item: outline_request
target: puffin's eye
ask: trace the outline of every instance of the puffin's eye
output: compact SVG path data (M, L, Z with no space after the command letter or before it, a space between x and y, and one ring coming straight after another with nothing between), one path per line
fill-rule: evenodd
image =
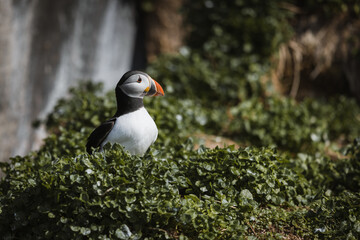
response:
M136 81L139 83L143 82L142 81L141 77L138 77L140 78Z

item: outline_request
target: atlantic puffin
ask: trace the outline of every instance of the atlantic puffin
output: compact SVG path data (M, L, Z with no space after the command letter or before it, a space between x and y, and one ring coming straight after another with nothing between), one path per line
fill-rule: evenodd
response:
M91 154L93 149L100 147L100 151L107 142L114 143L118 143L124 147L130 154L142 156L155 141L158 135L158 130L155 122L144 107L143 100L143 96L164 96L164 92L160 84L153 79L146 73L139 71L128 71L120 79L115 89L117 104L117 110L114 116L110 119L104 122L93 131L88 138L86 146L87 153Z

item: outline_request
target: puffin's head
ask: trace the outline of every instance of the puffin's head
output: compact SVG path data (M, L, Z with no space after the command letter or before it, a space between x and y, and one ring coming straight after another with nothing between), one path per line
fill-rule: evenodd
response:
M159 83L158 83L147 74L143 72L139 71L128 71L128 72L124 74L118 83L116 87L116 92L120 90L125 94L130 97L137 98L142 98L145 96L164 96L164 92L162 88Z

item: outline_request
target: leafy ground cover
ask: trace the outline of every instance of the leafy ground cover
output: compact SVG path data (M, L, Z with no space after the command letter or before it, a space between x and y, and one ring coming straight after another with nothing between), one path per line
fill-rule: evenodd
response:
M77 238L104 239L254 239L342 238L357 239L360 233L359 210L360 198L358 190L360 186L360 138L344 149L344 156L335 159L315 150L307 152L284 150L278 151L273 147L221 148L209 149L203 146L195 150L188 136L198 127L209 131L206 108L191 104L191 100L167 98L150 100L147 104L159 126L160 132L158 141L144 157L129 156L119 145L108 146L105 152L88 155L84 147L86 138L94 126L110 115L115 106L113 92L105 95L99 93L100 85L85 83L78 88L72 89L70 99L60 101L46 121L48 129L53 133L45 140L43 148L26 156L13 158L11 163L2 165L7 176L0 182L0 231L5 239L28 238L69 239ZM315 103L302 105L286 100L302 113L304 106L314 106ZM309 144L316 144L312 149L319 149L318 142L329 141L323 137L312 142L310 137ZM308 129L309 125L296 123L300 129ZM268 131L267 135L277 137L276 131ZM327 123L340 120L335 115L334 119L328 118ZM323 126L318 118L313 124ZM238 130L227 130L236 136Z
M86 138L94 127L114 114L116 103L113 92L103 94L101 84L86 82L70 90L69 98L60 100L52 112L43 122L50 134L41 149L22 157L18 156L0 165L6 174L0 183L0 236L5 239L235 239L360 239L360 108L354 100L341 96L325 99L307 99L301 102L271 93L271 86L262 83L261 78L270 68L269 58L279 44L289 38L289 26L284 20L292 16L277 4L283 1L272 0L263 5L258 1L189 1L185 12L192 27L188 46L180 49L179 54L159 57L146 71L164 86L166 96L158 99L145 99L145 105L159 127L159 138L144 157L130 156L119 145L107 146L105 152L88 155L85 151ZM196 133L206 133L228 137L245 147L218 147L211 149L201 146L195 150ZM343 5L342 1L333 1L338 5Z

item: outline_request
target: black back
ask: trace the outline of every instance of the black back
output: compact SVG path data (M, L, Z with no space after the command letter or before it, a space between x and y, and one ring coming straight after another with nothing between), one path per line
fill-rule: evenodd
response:
M106 138L112 129L115 124L116 120L116 118L112 118L107 121L103 123L92 132L88 138L88 140L86 146L86 151L90 154L92 154L92 148L98 148Z

